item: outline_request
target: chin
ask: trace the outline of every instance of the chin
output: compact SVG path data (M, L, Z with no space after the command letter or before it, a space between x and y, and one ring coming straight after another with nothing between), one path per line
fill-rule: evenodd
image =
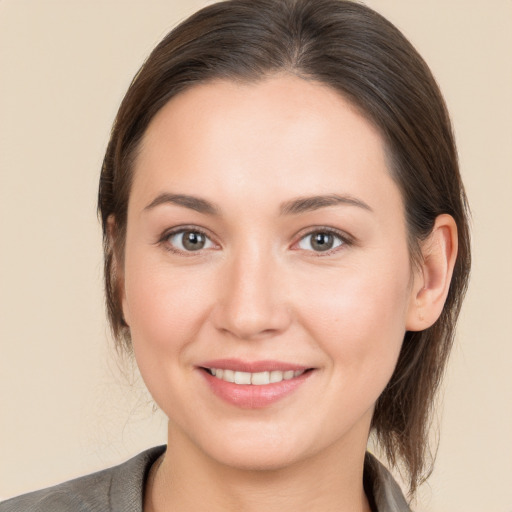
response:
M225 466L246 471L278 471L301 463L323 453L336 445L339 438L332 436L332 432L324 431L316 425L306 422L293 426L288 423L279 425L278 423L270 424L264 422L250 425L250 422L243 422L234 428L220 429L215 432L210 431L197 439L200 449L213 460Z
M236 446L231 449L225 450L220 453L213 451L209 454L216 462L234 469L245 471L277 471L291 466L298 462L302 459L301 455L294 450L283 450L283 446L278 449L261 444L252 443L252 446Z
M296 463L308 456L304 447L315 448L298 432L290 432L290 429L279 428L276 424L272 425L259 422L252 423L247 421L234 425L223 425L227 428L203 429L198 430L192 429L180 429L169 433L169 441L176 446L183 446L183 442L194 448L197 457L201 458L205 456L213 462L230 468L248 471L272 471L279 470Z

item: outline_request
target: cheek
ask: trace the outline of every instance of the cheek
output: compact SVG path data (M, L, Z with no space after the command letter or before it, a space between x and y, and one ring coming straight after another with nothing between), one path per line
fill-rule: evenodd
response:
M169 415L173 411L182 411L184 415L187 409L182 397L187 395L183 369L190 369L190 354L205 318L208 314L211 291L201 284L207 280L197 272L191 272L186 269L171 269L169 265L157 258L153 259L146 254L133 250L126 261L125 274L125 292L124 307L128 317L134 353L140 372L147 387L157 404Z
M212 282L196 270L192 273L186 269L174 269L164 262L165 258L149 258L140 251L132 250L125 267L125 293L123 308L131 331L134 348L141 344L152 348L156 358L161 352L179 350L193 340L203 320L208 313L208 299L211 294L204 284Z
M331 359L335 370L340 371L342 380L350 378L353 382L375 382L376 387L384 387L391 376L397 360L405 332L406 316L409 299L409 283L408 258L402 263L389 260L389 265L366 265L362 268L343 269L316 283L314 287L308 287L308 307L302 309L303 322Z

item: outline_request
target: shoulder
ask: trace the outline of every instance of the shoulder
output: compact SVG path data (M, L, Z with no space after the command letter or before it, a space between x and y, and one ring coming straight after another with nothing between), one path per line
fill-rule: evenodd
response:
M0 503L0 512L100 512L111 511L142 512L142 503L144 484L151 465L165 450L165 446L160 446L145 451L122 464L48 488L22 495Z

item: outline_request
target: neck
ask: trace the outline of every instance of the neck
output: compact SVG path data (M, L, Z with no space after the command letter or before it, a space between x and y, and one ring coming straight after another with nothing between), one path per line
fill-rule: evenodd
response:
M209 512L241 511L245 512L294 510L294 512L332 511L369 512L370 510L363 488L363 463L366 443L345 443L341 446L330 447L321 453L282 468L259 470L234 468L223 464L211 458L195 445L180 431L170 426L168 449L162 460L155 463L149 479L145 495L144 512L165 512L177 510L184 512L202 512L207 508ZM359 444L359 449L354 448Z

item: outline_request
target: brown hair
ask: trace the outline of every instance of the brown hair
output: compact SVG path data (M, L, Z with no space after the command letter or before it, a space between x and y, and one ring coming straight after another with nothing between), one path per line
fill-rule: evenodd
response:
M442 314L433 326L421 332L407 332L394 374L377 402L371 426L392 466L401 460L408 471L411 494L430 473L427 439L431 409L453 340L455 325L466 288L470 264L468 213L450 121L442 96L428 67L412 46L392 24L368 7L346 0L232 0L211 5L199 11L171 31L152 52L130 85L117 115L102 167L99 191L99 204L104 236L106 297L108 313L113 333L119 345L131 349L129 329L123 319L116 278L114 253L122 257L133 163L141 139L154 115L175 95L186 88L215 79L256 81L277 72L287 72L328 85L352 102L381 132L387 144L391 172L402 193L406 209L411 260L417 262L419 242L428 236L438 215L445 213L451 214L457 223L459 249L448 297ZM115 236L110 236L108 220L115 218Z

